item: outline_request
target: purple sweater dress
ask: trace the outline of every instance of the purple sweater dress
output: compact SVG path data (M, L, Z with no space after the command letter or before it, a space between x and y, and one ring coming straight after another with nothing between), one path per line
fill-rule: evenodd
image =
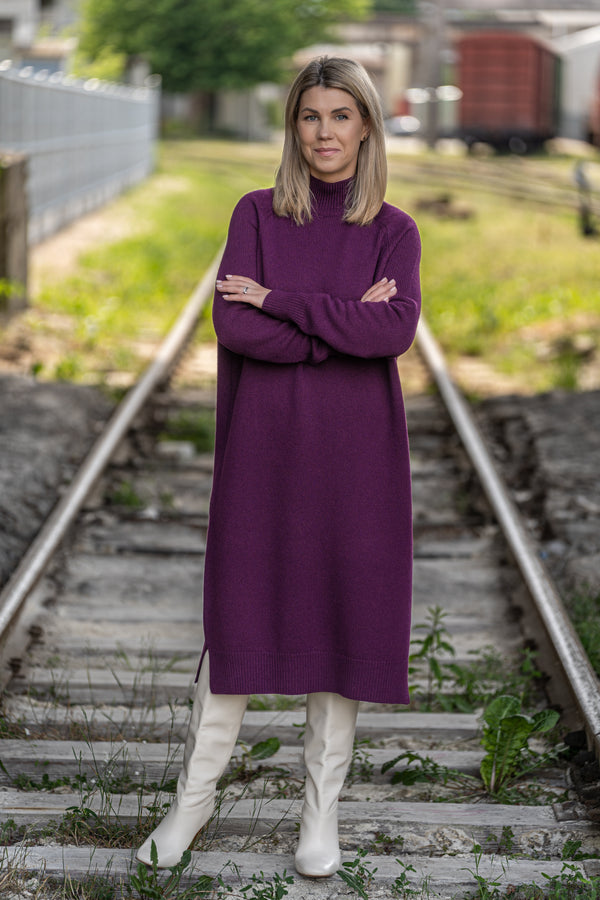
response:
M342 218L349 181L326 183L311 177L314 219L301 226L272 212L272 190L259 190L242 197L233 214L219 279L227 274L248 276L271 290L262 309L214 295L213 318L219 344L215 464L207 543L204 592L205 650L209 651L211 691L224 694L336 692L348 698L376 702L408 703L407 677L412 579L411 488L405 414L395 357L407 351L414 338L420 307L419 270L420 242L416 226L410 216L386 203L369 227L343 223ZM398 291L390 302L360 302L365 291L383 276L396 279Z

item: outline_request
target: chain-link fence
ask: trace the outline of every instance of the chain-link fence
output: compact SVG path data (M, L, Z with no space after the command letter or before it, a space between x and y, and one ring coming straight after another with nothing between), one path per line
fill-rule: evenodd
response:
M28 172L29 243L33 244L147 176L153 167L160 94L157 86L131 87L101 82L96 79L81 81L60 73L35 72L30 68L16 70L7 63L0 63L0 150L26 154L29 160Z

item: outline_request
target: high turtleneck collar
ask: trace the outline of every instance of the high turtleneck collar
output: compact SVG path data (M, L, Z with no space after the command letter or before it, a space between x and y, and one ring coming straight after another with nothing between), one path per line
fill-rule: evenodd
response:
M345 209L348 192L354 182L354 177L334 182L325 182L311 175L310 178L310 188L313 198L313 205L316 212L322 215L342 215Z

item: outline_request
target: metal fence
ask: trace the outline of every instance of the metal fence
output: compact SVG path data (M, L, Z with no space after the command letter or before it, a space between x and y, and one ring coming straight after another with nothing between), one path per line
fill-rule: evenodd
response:
M0 64L0 149L26 154L29 160L28 173L29 243L36 243L68 222L97 207L129 186L144 179L153 168L155 139L158 125L160 94L157 87L130 87L92 80L82 81L61 73L35 72L32 68L14 69L6 62Z

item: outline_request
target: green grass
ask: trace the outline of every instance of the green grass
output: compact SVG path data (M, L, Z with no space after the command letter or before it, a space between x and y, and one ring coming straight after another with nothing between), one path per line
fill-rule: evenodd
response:
M565 336L588 335L597 340L600 335L600 313L598 305L598 241L580 236L576 213L542 209L483 192L450 185L450 192L457 205L468 207L473 216L463 220L444 220L424 211L416 214L423 241L422 279L425 316L449 356L481 356L492 368L521 378L527 390L543 390L555 387L578 388L584 359L564 343ZM412 185L402 180L402 159L391 161L391 170L394 175L388 195L389 200L413 212L419 198L437 196L437 188ZM555 160L557 173L564 162ZM553 161L547 160L547 169L552 172Z
M224 239L232 209L242 193L271 183L276 164L276 154L271 150L272 164L265 163L265 153L255 158L238 153L232 163L221 160L219 143L194 141L161 144L156 175L117 201L117 209L125 210L132 223L131 235L86 253L79 260L76 273L65 279L48 282L39 293L35 304L41 312L61 315L64 349L61 359L49 369L43 359L35 364L38 376L83 381L102 381L104 375L114 370L138 373L149 357L149 348L167 331ZM37 327L53 329L52 319ZM203 335L212 338L212 330L208 324ZM64 325L64 316L72 321L72 328Z
M491 371L513 378L516 390L537 391L558 387L576 389L591 382L586 368L595 355L578 351L577 340L597 342L600 332L598 301L598 240L580 236L576 213L540 208L467 187L442 185L439 174L412 182L407 158L391 157L388 199L416 215L423 241L422 279L425 316L450 357L479 357ZM167 330L224 239L233 206L244 192L272 184L279 157L278 145L189 140L161 143L156 174L116 202L132 222L131 234L83 255L73 276L46 284L35 301L47 319L36 327L57 331L52 317L59 313L64 347L59 361L35 360L37 376L101 382L113 370L138 373L150 356L150 348ZM452 194L453 202L472 211L470 219L446 220L416 209L419 198L435 197L441 191ZM551 158L521 161L520 170L564 175L572 161ZM198 338L208 340L213 336L208 316ZM469 171L473 161L452 159L451 164ZM509 170L515 161L498 159ZM431 158L437 167L444 160Z

